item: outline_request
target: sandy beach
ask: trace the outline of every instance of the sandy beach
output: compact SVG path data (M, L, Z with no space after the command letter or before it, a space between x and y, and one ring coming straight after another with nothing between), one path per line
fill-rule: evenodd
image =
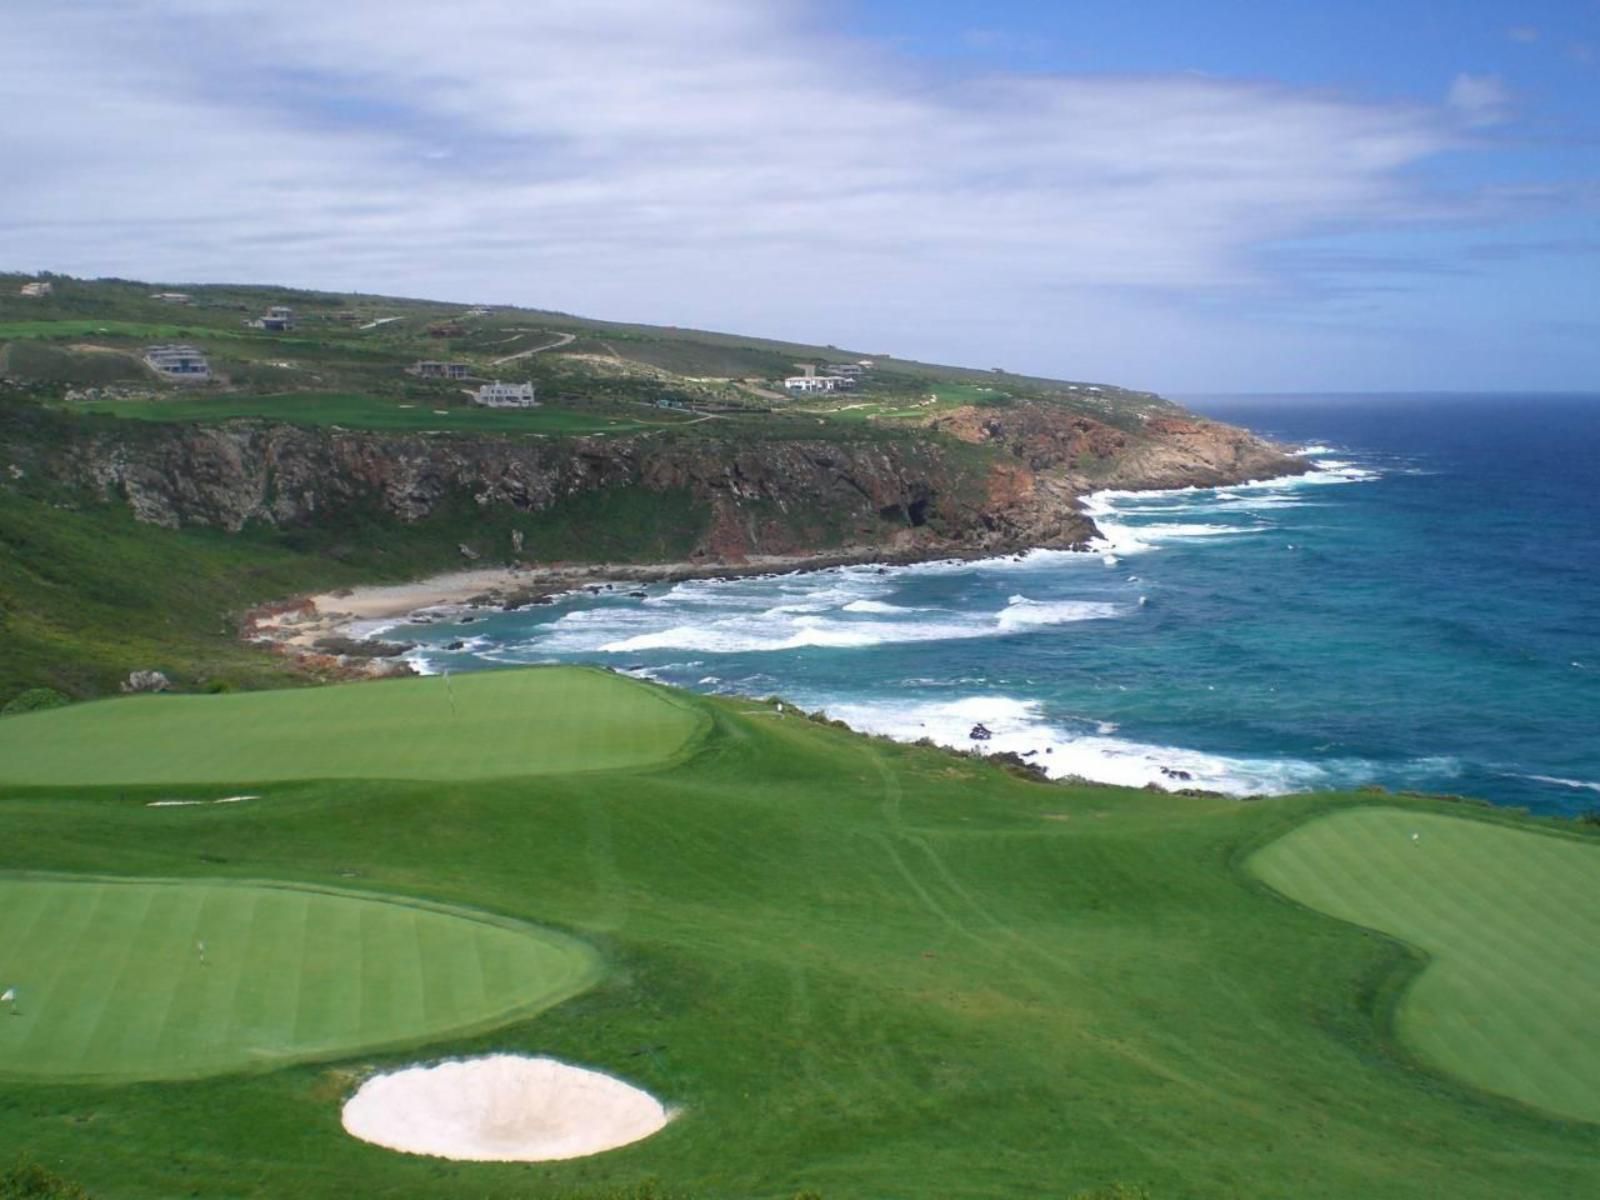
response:
M472 606L506 607L535 602L544 597L586 587L674 582L690 579L770 574L869 563L896 565L933 558L988 557L995 551L893 552L875 546L845 549L817 555L752 556L742 562L688 561L647 564L554 564L465 569L398 584L369 585L320 593L261 606L247 614L242 634L246 640L277 645L287 653L362 659L361 646L332 643L361 643L375 634L368 624L395 621L423 610ZM407 669L395 659L370 659L367 673L388 674Z

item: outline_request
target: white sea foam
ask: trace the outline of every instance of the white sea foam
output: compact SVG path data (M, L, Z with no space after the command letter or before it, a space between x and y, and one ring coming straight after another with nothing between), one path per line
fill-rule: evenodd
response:
M1314 457L1338 453L1337 449L1321 444L1312 444L1294 451L1295 455L1306 457Z
M1074 601L1038 602L1021 595L1014 595L1009 598L1008 607L997 615L996 622L1002 630L1014 630L1032 627L1073 623L1081 621L1114 618L1123 611L1116 605L1102 602Z
M1314 764L1233 758L1134 742L1105 733L1079 734L1044 719L1040 703L1008 697L987 696L932 703L840 703L825 706L829 715L859 729L904 740L928 739L955 749L975 749L986 754L1012 751L1039 765L1051 777L1075 776L1133 788L1155 783L1168 787L1190 786L1238 794L1279 793L1316 785L1322 773ZM969 734L979 723L992 734L987 740L974 740Z
M911 742L925 737L950 748L1015 753L1040 766L1052 778L1074 776L1109 784L1139 788L1152 783L1171 789L1191 787L1237 795L1272 794L1357 785L1384 776L1449 772L1457 768L1449 759L1420 760L1407 766L1383 768L1363 760L1345 759L1322 762L1223 755L1182 748L1144 743L1114 736L1118 727L1112 722L1089 722L1094 733L1077 733L1065 720L1047 720L1041 703L1003 696L973 696L955 700L905 703L893 701L825 703L826 713L860 730ZM992 734L987 740L973 739L969 734L980 723Z
M1083 601L1037 602L1015 595L1005 609L987 616L975 614L966 620L862 620L768 610L756 616L732 616L715 620L658 627L594 643L586 639L582 645L548 639L541 643L542 649L588 650L611 655L667 649L677 649L705 653L755 653L810 648L860 648L885 644L964 640L1022 631L1036 627L1112 618L1125 611L1113 604Z
M862 599L852 601L842 606L842 611L856 613L884 614L907 613L926 610L918 608L897 605L879 601Z
M1537 774L1523 774L1518 777L1538 782L1575 789L1588 790L1600 792L1600 782L1573 779Z

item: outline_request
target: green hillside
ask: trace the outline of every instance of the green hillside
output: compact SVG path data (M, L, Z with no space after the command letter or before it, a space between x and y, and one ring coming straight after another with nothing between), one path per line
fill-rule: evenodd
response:
M685 414L658 408L658 402L716 411L720 433L744 420L751 436L761 436L772 410L805 412L808 425L831 421L862 401L916 403L915 417L974 397L944 398L945 389L983 386L982 402L999 406L1013 399L1042 399L1133 429L1140 413L1171 409L1151 394L1116 387L909 361L880 353L688 329L599 321L556 312L500 306L482 310L463 304L253 286L183 285L54 277L51 296L35 299L16 294L22 277L0 275L0 378L72 407L162 421L250 416L378 429L409 428L567 433L605 431L611 423L650 426L685 423ZM463 389L494 378L535 381L547 411L533 420L506 423L507 414L480 411L467 404ZM218 379L206 385L180 387L161 381L139 361L146 344L173 341L192 343L205 352ZM791 398L780 381L808 364L825 374L831 364L871 361L857 392ZM419 379L405 369L423 359L463 362L472 373L465 383ZM274 304L293 307L296 327L286 331L255 329L248 323ZM176 291L190 298L176 305L156 297ZM446 409L452 420L430 421L434 409Z

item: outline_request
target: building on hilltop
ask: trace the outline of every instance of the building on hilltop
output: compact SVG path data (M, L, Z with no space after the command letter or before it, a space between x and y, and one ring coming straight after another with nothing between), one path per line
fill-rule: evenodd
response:
M495 408L525 408L538 406L532 382L514 383L492 382L479 388L475 394L474 401L478 405Z
M203 353L195 347L184 344L169 344L146 347L144 362L161 377L175 382L192 383L208 382L212 377L209 365Z
M190 294L178 292L160 292L151 294L150 299L165 303L186 306L193 304L193 298Z
M808 374L784 379L784 386L787 391L798 393L830 392L854 389L856 382L854 378L840 375L822 375Z
M293 310L288 306L276 305L268 308L266 314L248 323L252 327L268 331L281 332L293 331L295 324Z
M35 298L40 298L50 295L53 291L53 284L48 281L36 281L23 284L19 290L19 294L24 297Z
M444 379L461 380L470 377L470 365L463 362L446 362L431 360L420 360L405 370L417 377L427 379Z

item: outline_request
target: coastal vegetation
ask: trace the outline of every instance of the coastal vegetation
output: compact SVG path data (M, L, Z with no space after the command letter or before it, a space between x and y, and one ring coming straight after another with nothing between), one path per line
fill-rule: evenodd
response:
M1489 1088L1419 1045L1406 1011L1434 969L1413 945L1290 901L1273 888L1317 877L1304 837L1357 847L1365 890L1435 911L1465 896L1454 870L1504 861L1488 880L1600 854L1595 837L1477 808L1395 796L1319 796L1260 802L1029 782L979 760L852 735L774 703L692 697L590 670L539 668L259 697L136 697L17 717L0 726L0 855L10 889L30 878L69 888L189 888L196 899L264 885L382 905L426 905L563 934L597 954L602 972L567 1002L466 1033L417 1030L386 1050L324 1046L305 1063L271 1063L155 1085L7 1071L0 1162L22 1151L101 1197L193 1194L607 1196L648 1185L681 1196L1009 1195L1571 1197L1594 1189L1600 1127ZM524 1166L454 1164L392 1153L345 1136L338 1107L373 1070L485 1051L545 1055L618 1075L680 1111L661 1134L597 1158ZM58 1007L97 1004L120 975L72 968L95 958L97 936L171 961L163 995L199 971L188 943L137 942L76 919L74 903L35 927L60 931L57 968L74 981L1 1020L0 1038L28 1038ZM628 727L655 712L674 732L577 772L565 739L538 732L577 696ZM333 780L324 754L291 752L325 720L356 743L360 733L333 718L345 695L372 699L390 757ZM114 766L134 727L162 705L171 770ZM1496 926L1560 972L1567 936L1532 910ZM82 767L58 754L59 782L45 782L25 747L67 739L105 752ZM1547 1052L1594 1069L1582 1022L1539 1034ZM206 940L215 971L256 941L236 924ZM440 766L433 753L447 739L491 756L483 771ZM1476 1027L1469 1054L1490 1057L1514 1021ZM293 956L301 942L263 931L263 953ZM276 736L287 751L268 765L253 748ZM90 1054L121 1055L130 1040L93 1041ZM1408 854L1442 856L1420 876ZM1391 929L1379 912L1343 915Z

